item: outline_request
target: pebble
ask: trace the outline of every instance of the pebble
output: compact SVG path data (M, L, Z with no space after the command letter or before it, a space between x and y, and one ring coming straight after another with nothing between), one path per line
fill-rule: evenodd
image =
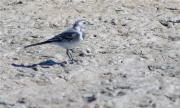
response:
M114 20L116 19L112 19L111 22L112 25L117 25L116 21Z
M94 33L93 37L97 37L96 33L95 35Z
M95 95L92 95L88 96L84 97L84 98L86 102L90 103L96 100L97 99Z

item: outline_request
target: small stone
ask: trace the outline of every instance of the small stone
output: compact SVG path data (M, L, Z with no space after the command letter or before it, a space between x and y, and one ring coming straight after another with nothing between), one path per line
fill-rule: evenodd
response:
M11 58L14 60L18 60L18 58L14 57L15 58Z
M104 23L107 23L109 21L105 20Z
M127 24L122 24L122 26L127 26Z
M49 27L52 28L58 28L58 25L56 24L49 24Z
M86 49L87 54L88 53L91 53L91 50L90 49Z
M164 26L168 27L169 26L168 21L162 20L158 21Z
M89 104L90 103L96 100L97 98L96 99L95 95L91 95L93 96L89 96L85 97L85 102L86 100Z
M33 35L30 37L34 38L38 38L38 36L37 35Z
M24 4L22 3L24 2L20 1L15 4Z
M101 21L102 19L101 15L98 19L99 20Z
M123 96L127 93L121 91L120 90L117 94L117 96Z
M117 22L116 24L115 19L112 19L111 22L112 25L117 25Z
M107 54L107 52L105 51L100 51L99 53L103 54Z
M97 37L96 33L95 35L94 33L93 37Z
M82 51L79 55L79 56L84 57L85 57L85 53L83 52Z
M20 98L17 102L21 104L25 104L26 103L26 99L24 98Z

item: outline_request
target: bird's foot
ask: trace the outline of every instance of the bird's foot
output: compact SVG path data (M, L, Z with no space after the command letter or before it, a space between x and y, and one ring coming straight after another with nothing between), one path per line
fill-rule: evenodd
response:
M68 62L71 64L73 64L78 62L78 60L73 59Z

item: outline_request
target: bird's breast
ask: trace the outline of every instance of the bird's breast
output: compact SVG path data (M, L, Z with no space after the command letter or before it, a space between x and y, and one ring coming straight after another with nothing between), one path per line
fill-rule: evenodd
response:
M79 40L82 40L80 41L84 40L84 37L82 32L78 33L81 34L79 36Z

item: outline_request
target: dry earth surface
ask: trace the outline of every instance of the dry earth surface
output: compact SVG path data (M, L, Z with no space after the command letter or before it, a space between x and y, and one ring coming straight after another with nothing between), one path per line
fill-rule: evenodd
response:
M20 0L0 0L0 90L0 108L180 108L180 0ZM45 40L61 32L72 24L76 19L86 19L95 25L87 27L86 38L84 42L74 50L73 54L78 61L73 64L65 63L68 59L65 53L65 50L59 47L51 45L43 45L23 50L23 46Z

